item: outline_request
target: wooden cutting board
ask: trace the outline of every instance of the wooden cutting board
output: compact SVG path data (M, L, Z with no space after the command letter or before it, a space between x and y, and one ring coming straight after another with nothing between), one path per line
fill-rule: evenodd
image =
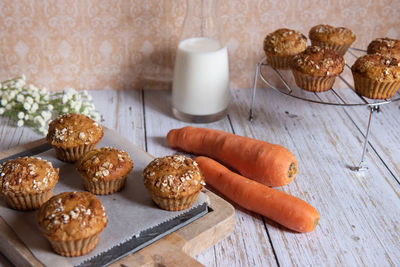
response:
M210 197L209 212L204 216L176 231L168 235L146 247L115 262L110 266L151 266L155 265L166 266L203 266L198 262L192 258L213 245L230 234L234 228L234 222L235 216L234 209L230 204L207 189L202 190ZM0 250L11 262L17 266L44 266L34 256L19 238L10 226L0 217ZM44 139L20 146L14 148L0 153L0 159L8 157L39 146L45 144Z

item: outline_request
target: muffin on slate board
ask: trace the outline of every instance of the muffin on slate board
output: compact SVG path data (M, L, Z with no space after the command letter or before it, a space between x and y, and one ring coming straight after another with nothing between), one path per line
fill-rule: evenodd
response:
M195 202L204 184L205 186L204 179L195 161L189 158L179 155L174 155L154 159L154 160L147 165L143 172L144 184L154 202L162 209L173 211L183 210L188 208Z
M76 167L83 179L85 189L95 194L104 195L111 194L121 190L125 184L127 175L133 168L133 164L131 159L127 153L118 149L109 147L104 147L92 150L83 155L81 159L76 163Z
M293 57L291 63L291 67L296 83L301 89L314 92L322 92L331 89L334 83L335 79L343 70L345 63L344 57L331 49L323 48L316 46L310 46L303 52Z
M48 133L46 139L54 148L57 156L60 160L68 162L75 162L85 153L95 148L102 138L103 136L103 131L100 125L90 118L84 115L71 113L71 114L62 115L50 123Z
M318 46L328 48L334 50L340 54L344 55L353 42L356 40L356 36L351 30L344 27L335 27L328 25L321 24L315 26L310 29L309 34L309 38L313 46Z
M356 92L363 96L373 99L380 99L391 98L396 93L400 86L400 61L395 59L378 54L368 54L357 59L351 68L354 80L354 84Z
M40 208L38 214L38 225L43 235L47 238L55 252L63 256L80 256L88 253L97 245L101 233L106 226L108 221L106 213L104 208L100 201L96 196L89 192L65 192L53 197Z
M275 31L267 35L264 41L264 50L267 59L267 63L271 66L275 68L282 69L288 69L291 58L295 55L305 50L307 46L307 40L306 36L295 30L285 29L287 28L283 28Z
M24 157L22 158L12 159L0 166L0 193L6 202L11 208L19 210L30 210L37 209L53 195L53 189L58 181L59 175L59 170L52 167L52 163L40 158L32 157Z

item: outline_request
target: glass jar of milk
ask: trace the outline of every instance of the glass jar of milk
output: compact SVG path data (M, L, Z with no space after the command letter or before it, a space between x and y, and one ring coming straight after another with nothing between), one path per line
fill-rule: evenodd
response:
M174 72L172 91L172 108L174 116L182 121L203 123L215 121L222 118L226 115L230 97L229 90L229 69L227 48L223 41L222 34L216 13L218 0L187 0L187 9L182 32L177 50Z

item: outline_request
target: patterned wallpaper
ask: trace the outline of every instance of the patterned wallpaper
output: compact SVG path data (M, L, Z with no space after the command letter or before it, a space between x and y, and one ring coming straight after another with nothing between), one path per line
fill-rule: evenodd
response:
M148 88L161 89L170 88L176 47L184 17L186 5L186 0L51 0L0 0L0 80L24 73L28 78L28 82L54 90L61 90L67 87L73 87L79 89L131 89ZM219 13L230 55L231 88L248 88L252 86L255 63L263 57L262 42L266 34L280 27L287 27L299 30L306 34L311 26L321 23L350 27L358 35L354 46L364 48L372 38L386 36L400 39L400 1L396 0L273 0L219 0Z

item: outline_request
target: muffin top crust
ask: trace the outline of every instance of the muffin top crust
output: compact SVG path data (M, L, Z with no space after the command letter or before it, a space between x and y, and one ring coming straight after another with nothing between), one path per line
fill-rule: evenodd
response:
M103 147L101 148L92 150L88 152L76 163L76 167L79 173L86 178L95 182L100 181L108 181L120 178L127 175L131 171L133 167L133 163L131 159L127 153L121 150L115 148L107 147Z
M198 192L205 184L203 176L195 161L182 155L173 155L155 159L147 165L143 172L144 182L146 188L161 197L174 198L178 198L193 194L194 192Z
M13 159L6 162L2 165L0 165L0 191L3 193L11 192L15 194L23 193L24 194L37 194L45 192L54 187L58 180L60 170L53 168L52 163L37 157L23 157L21 158Z
M374 40L368 45L367 52L369 54L376 54L374 53L381 54L381 55L395 58L400 61L400 40L393 39L389 38L378 38Z
M90 118L81 114L77 114L72 113L63 115L52 121L49 125L49 129L48 133L46 137L47 141L52 145L57 147L66 148L76 147L76 146L93 144L99 142L103 136L103 131L100 125Z
M394 58L392 58L378 54L367 54L357 59L351 68L353 73L361 75L370 79L382 82L400 81L400 61Z
M87 192L65 192L58 195L54 196L40 207L38 214L38 223L41 230L45 236L55 240L75 240L88 237L101 232L106 226L108 221L105 210L99 199L94 194Z
M309 36L310 40L313 40L324 43L329 43L337 45L349 45L353 43L356 38L355 34L349 29L344 27L335 27L328 25L324 24L320 24L311 28L309 32Z
M297 71L317 77L328 76L337 76L342 72L345 65L345 61L343 56L332 50L327 48L322 48L318 46L309 46L305 51L293 57L291 64L291 68Z
M287 56L294 55L301 52L305 50L307 46L307 37L298 31L284 28L275 31L267 35L264 41L264 50L267 55Z

